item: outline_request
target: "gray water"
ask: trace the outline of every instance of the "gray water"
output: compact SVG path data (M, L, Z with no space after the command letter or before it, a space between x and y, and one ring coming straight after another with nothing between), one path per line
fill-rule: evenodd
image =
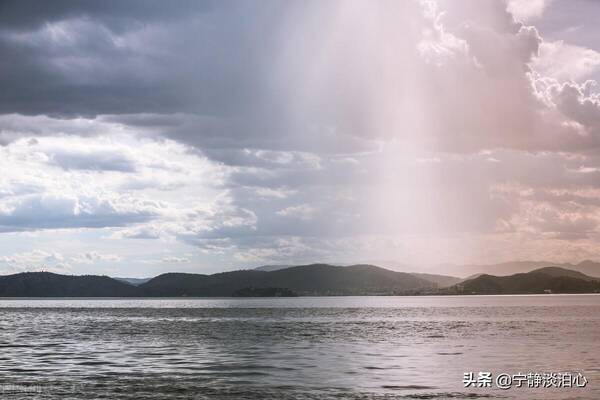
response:
M384 297L364 297L245 299L0 299L0 398L91 399L437 399L458 398L589 399L600 399L600 296L592 295L540 296ZM546 372L580 371L588 380L586 388L558 389L531 389L463 388L463 372L489 371L493 373Z

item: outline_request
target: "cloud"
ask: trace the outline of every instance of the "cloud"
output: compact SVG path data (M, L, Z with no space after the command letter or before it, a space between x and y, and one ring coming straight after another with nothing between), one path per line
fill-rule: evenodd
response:
M561 82L568 81L578 81L588 78L600 68L600 53L592 49L587 48L566 43L562 41L552 42L545 41L540 45L539 54L532 61L531 65L541 76L553 78Z
M159 204L148 201L137 201L133 199L120 197L113 198L98 196L68 196L57 194L45 194L24 196L18 199L0 203L0 230L5 232L23 230L73 228L99 228L115 226L121 226L146 221L158 216L162 208Z
M223 173L221 169L200 156L189 153L185 147L172 143L141 139L133 136L108 137L103 136L83 137L44 136L37 139L25 138L16 141L0 149L3 157L0 161L3 174L0 178L0 230L5 232L35 230L120 227L144 223L178 214L182 203L187 207L186 202L195 203L195 196L218 192ZM156 194L154 190L161 192L178 191L180 198L174 203L170 196Z
M543 1L310 1L298 2L181 2L168 6L160 2L51 3L28 10L27 3L7 2L0 18L0 56L4 61L0 86L0 231L63 235L85 229L77 238L99 240L110 248L96 254L80 248L69 253L83 264L120 262L101 255L118 254L124 264L137 257L121 250L132 248L147 252L148 241L159 240L175 261L191 248L198 250L206 264L222 265L380 257L477 259L480 247L492 249L495 257L507 257L505 247L515 246L515 254L528 255L535 249L560 258L590 250L598 234L598 208L593 199L600 184L600 99L594 82L600 63L596 50L558 37L545 38L531 23L541 26L547 13L555 13L555 3ZM441 250L435 254L426 250L428 244Z
M297 218L305 220L311 219L316 210L308 204L301 204L303 205L293 206L287 207L283 209L276 212L277 215L288 217Z
M532 226L539 229L543 233L549 232L555 234L556 238L569 240L587 238L589 234L595 231L595 229L598 225L598 220L578 215L560 214L555 211L546 210L533 221Z
M96 251L90 251L83 253L79 254L71 258L72 262L82 264L93 264L99 262L103 262L118 263L123 259L119 256L114 254L103 254Z
M600 66L600 54L595 50L558 41L559 42L545 42L541 44L539 55L532 62L532 67L543 76L553 78L561 82L568 81L578 81L588 78L599 70Z
M206 5L183 3L168 9L157 24L159 3L149 7L134 2L123 15L116 13L120 8L79 5L76 13L66 7L54 7L43 22L24 15L14 3L7 8L24 21L0 33L7 54L13 53L0 103L4 113L62 116L81 125L81 121L96 115L95 127L79 134L91 134L101 126L120 126L131 131L168 137L203 150L210 157L230 164L250 162L280 164L312 161L298 158L316 153L350 153L376 150L383 140L402 140L415 146L442 151L469 152L493 148L510 148L532 151L577 146L579 132L568 117L551 106L553 94L537 90L540 78L580 78L596 69L595 51L558 42L544 42L535 28L513 20L518 10L532 16L544 9L546 2L510 2L507 10L503 2L398 2L310 2L295 5L280 3L252 8L252 19L246 19L247 3ZM130 168L125 160L107 160L90 168ZM30 84L50 76L51 89ZM2 135L5 141L14 140L15 130L8 128ZM82 162L66 158L63 162L77 168ZM191 41L190 37L205 37L211 40ZM229 46L235 46L236 53L223 52ZM27 60L30 70L18 66Z
M31 271L44 271L60 273L71 273L71 267L63 255L56 252L47 252L43 250L34 250L30 252L17 253L6 256L0 256L0 265L4 264L3 272L8 274Z
M518 20L524 22L530 22L537 19L541 17L548 4L551 0L509 0L508 3L507 10Z
M190 259L186 257L168 256L170 257L163 257L161 260L161 262L166 263L189 263L190 261Z
M79 152L63 149L59 149L51 154L50 161L55 164L60 166L65 169L95 170L104 171L110 171L133 172L135 167L133 161L121 155L108 150L104 151L91 152L87 151Z
M219 90L229 93L237 90L240 99L247 99L248 91L258 86L243 71L251 73L257 69L260 58L245 57L257 35L267 40L269 36L262 23L267 22L275 23L278 17L275 5L271 16L270 7L257 8L241 3L232 8L217 2L202 3L182 2L172 8L158 2L151 4L135 1L124 7L115 0L103 6L84 4L71 7L67 2L32 13L24 3L10 2L4 6L6 18L14 18L0 34L0 51L10 62L1 82L5 89L0 97L0 111L27 114L47 114L67 116L86 116L118 113L196 111L207 113L235 107L236 101L228 103ZM238 49L239 58L233 58L225 49L234 44ZM262 18L252 19L244 18L251 9L255 15L263 14ZM210 40L196 40L210 37L220 38L216 45ZM205 86L202 94L194 88ZM200 70L194 67L200 64L205 66Z

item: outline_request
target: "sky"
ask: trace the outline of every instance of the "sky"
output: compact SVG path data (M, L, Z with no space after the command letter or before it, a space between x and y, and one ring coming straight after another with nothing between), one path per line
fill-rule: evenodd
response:
M210 273L268 264L341 263L371 262L444 272L442 264L496 263L515 259L569 262L600 258L600 88L595 82L600 79L600 3L590 0L477 0L401 1L384 0L200 1L4 1L0 7L0 273L44 270L65 273L144 277L172 271Z

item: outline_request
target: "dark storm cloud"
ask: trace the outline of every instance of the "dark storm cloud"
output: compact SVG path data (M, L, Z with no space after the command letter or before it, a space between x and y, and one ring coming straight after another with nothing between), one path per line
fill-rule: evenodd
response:
M344 153L372 150L376 141L390 139L423 144L436 150L462 153L494 148L579 151L600 145L596 128L600 107L595 99L587 99L580 86L532 81L528 62L537 55L542 41L535 28L516 22L503 1L441 1L439 11L426 2L405 2L233 1L89 1L75 2L63 0L50 2L4 1L0 7L0 114L49 115L61 118L101 116L203 149L278 149ZM219 161L233 157L221 152ZM547 107L554 101L559 107Z
M340 50L358 44L356 51L330 51L320 45L336 38L335 19L341 9L338 3L266 1L208 2L80 2L59 1L47 3L3 2L0 35L0 86L0 114L48 115L59 118L103 116L117 122L143 128L199 148L259 148L338 152L354 152L374 148L370 137L359 137L369 130L370 111L378 108L381 93L370 93L370 76L389 67L384 60L367 61L362 51L370 51L372 38L355 41L366 34L381 15L387 15L382 4L367 25L339 43ZM420 20L421 7L415 2L392 7L399 18L412 14ZM408 48L390 35L383 35L388 45L397 47L399 54ZM402 23L394 23L402 32L415 30ZM353 19L345 29L358 25ZM416 50L411 42L408 49L414 54ZM310 30L303 33L305 23Z
M248 2L237 2L233 5L222 2L199 2L185 1L167 2L153 1L16 2L7 1L0 4L0 84L3 89L0 95L0 113L43 114L66 117L93 116L100 114L193 112L198 114L224 117L241 112L240 107L251 104L248 100L262 84L260 76L261 64L271 42L276 39L274 28L282 7L270 2L255 10ZM248 12L253 12L256 18L247 18Z
M71 18L92 17L116 29L123 29L133 21L147 21L166 20L183 16L192 12L209 12L218 1L207 1L179 0L167 3L159 0L98 1L90 0L66 0L41 2L32 0L7 0L0 3L0 24L3 30L27 31L33 30L46 23Z

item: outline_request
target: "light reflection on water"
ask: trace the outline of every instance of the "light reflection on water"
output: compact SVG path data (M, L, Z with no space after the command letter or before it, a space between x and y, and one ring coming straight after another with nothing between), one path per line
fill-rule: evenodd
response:
M247 299L0 299L0 395L4 398L23 398L23 386L38 388L40 398L165 398L266 399L471 398L476 395L508 398L583 399L600 399L600 295L565 296L363 297ZM462 388L462 376L465 371L490 371L496 373L581 371L590 381L586 389L515 389L507 391Z

